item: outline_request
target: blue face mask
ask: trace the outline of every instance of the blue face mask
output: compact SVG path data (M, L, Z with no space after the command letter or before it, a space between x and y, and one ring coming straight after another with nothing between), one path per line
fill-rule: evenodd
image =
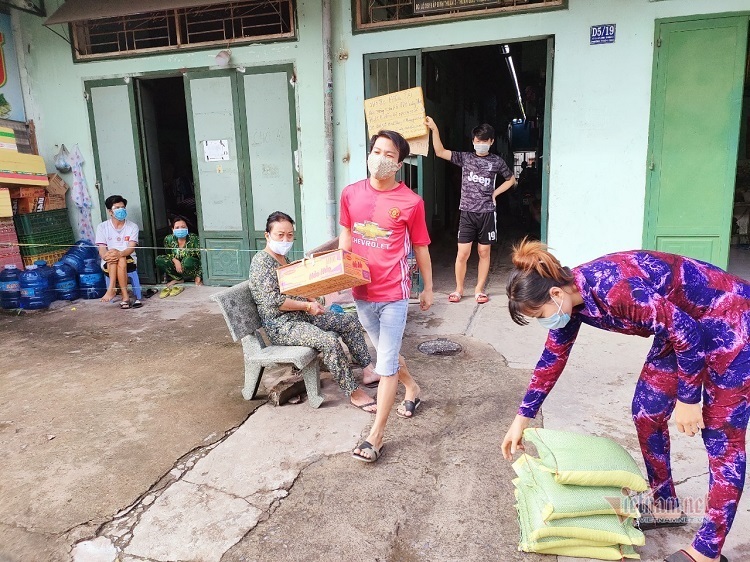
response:
M543 318L537 318L540 325L544 328L550 330L564 328L570 320L570 315L562 312L562 302L558 303L553 299L552 299L558 306L558 311L549 317Z
M176 228L173 230L173 234L178 238L183 239L181 238L186 238L188 235L188 229L186 228Z
M113 210L113 215L117 220L122 221L126 219L127 215L127 210L124 208L118 208Z

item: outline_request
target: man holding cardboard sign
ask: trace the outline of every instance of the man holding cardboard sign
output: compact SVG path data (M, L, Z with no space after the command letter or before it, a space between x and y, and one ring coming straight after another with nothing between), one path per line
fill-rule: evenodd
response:
M430 238L426 227L424 201L402 182L397 181L395 177L409 153L409 144L399 133L385 130L379 132L371 138L368 168L371 178L346 186L341 197L340 223L343 228L339 238L339 247L356 253L368 259L371 283L352 288L360 321L376 347L377 357L375 373L380 376L377 398L377 411L374 423L367 438L353 450L353 458L365 462L375 462L381 455L385 427L397 393L399 380L405 385L405 399L398 408L398 416L411 419L421 402L419 386L411 376L400 353L402 338L406 323L410 285L407 257L412 247L424 282L424 289L419 298L421 310L429 310L433 300L431 263L428 246Z

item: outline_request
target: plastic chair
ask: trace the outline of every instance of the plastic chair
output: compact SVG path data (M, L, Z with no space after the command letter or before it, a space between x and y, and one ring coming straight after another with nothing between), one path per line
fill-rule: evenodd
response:
M134 271L127 274L131 287L136 299L141 300L142 298L142 292L137 271ZM110 282L109 276L105 274L107 288L109 288Z

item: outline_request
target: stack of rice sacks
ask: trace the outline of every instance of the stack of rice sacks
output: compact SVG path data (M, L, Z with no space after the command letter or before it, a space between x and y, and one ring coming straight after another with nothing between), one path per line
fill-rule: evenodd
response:
M618 444L605 438L531 427L524 432L525 441L535 444L539 458L525 454L514 463L513 467L518 477L513 480L521 534L519 551L607 560L640 559L633 547L645 545L645 538L642 532L634 527L634 519L641 516L627 491L642 492L648 489L648 485L632 457Z

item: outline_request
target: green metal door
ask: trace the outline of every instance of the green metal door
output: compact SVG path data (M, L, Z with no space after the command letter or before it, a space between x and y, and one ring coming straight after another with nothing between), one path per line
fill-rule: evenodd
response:
M423 84L422 73L422 52L418 50L391 53L365 54L365 98L367 99L419 86ZM423 156L410 156L405 161L397 178L403 182L424 198Z
M644 233L644 247L685 255L707 261L722 267L727 265L747 41L748 17L744 16L657 23L657 33L653 90Z
M190 72L185 75L187 109L192 152L200 236L206 251L204 262L204 275L210 284L232 284L247 278L253 251L265 248L265 220L272 211L283 211L295 219L297 233L302 232L300 187L295 158L297 151L296 107L293 82L294 70L292 65L247 68L243 74L235 70ZM228 145L228 160L208 160L204 146L204 141L222 141ZM294 251L301 256L304 241L300 234L295 241Z
M102 221L108 219L104 202L109 195L120 194L127 200L128 219L140 226L139 242L142 247L136 250L140 283L156 283L151 214L147 192L141 140L138 125L139 121L133 82L124 83L121 79L86 82L85 87L94 151L94 162L96 173L96 187L98 191Z

